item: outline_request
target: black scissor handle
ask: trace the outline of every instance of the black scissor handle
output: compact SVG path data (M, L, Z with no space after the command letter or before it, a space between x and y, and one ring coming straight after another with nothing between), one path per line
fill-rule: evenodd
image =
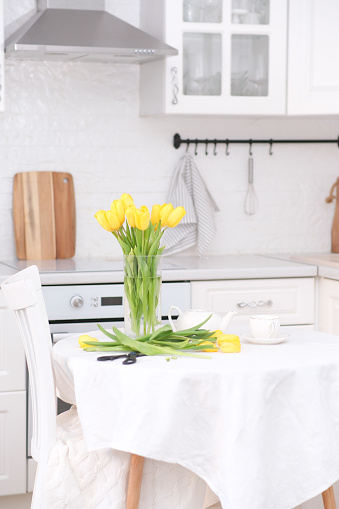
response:
M127 364L132 364L136 363L136 358L141 356L145 356L145 354L143 354L136 352L130 352L126 357L122 364L129 365Z
M123 355L112 355L102 356L97 358L97 361L102 361L115 360L120 358L124 358L128 356L125 354L121 354Z
M138 352L131 352L127 354L115 355L113 355L101 356L97 358L97 361L112 361L121 358L125 358L122 364L129 365L127 364L132 364L136 363L136 358L141 356L145 356L145 354L142 354Z

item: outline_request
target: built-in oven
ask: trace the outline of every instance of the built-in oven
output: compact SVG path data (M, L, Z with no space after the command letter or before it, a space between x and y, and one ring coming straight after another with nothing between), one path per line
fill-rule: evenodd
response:
M85 333L97 329L98 322L107 330L113 326L123 327L124 305L123 283L108 283L110 284L44 285L42 289L47 309L53 343L63 339L67 335L71 333ZM174 304L184 310L190 308L190 282L172 281L163 283L161 300L162 306L162 317L163 323L167 323L169 307ZM29 392L28 388L27 447L27 456L31 458L32 417ZM58 399L58 414L70 407Z

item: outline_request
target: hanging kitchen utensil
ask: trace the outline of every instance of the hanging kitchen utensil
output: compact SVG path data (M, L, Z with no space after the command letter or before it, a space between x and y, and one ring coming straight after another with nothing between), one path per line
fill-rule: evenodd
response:
M62 172L34 171L17 173L14 177L13 196L13 215L15 239L17 256L19 259L32 260L71 258L75 253L75 204L73 179L71 174Z
M253 159L251 156L248 161L248 186L245 198L244 206L244 210L247 215L254 215L258 208L258 200L254 189L253 182Z
M336 199L336 204L333 221L332 228L331 236L332 244L332 253L339 253L339 203L338 196L339 187L338 189L339 183L339 178L337 178L336 182L332 185L329 196L325 199L326 203L331 203ZM336 191L334 195L335 189Z

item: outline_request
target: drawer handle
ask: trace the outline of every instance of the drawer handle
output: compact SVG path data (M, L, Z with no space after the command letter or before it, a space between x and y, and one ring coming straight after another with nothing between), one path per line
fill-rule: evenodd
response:
M250 307L250 308L263 307L268 306L268 307L272 306L273 303L272 300L262 301L264 300L260 300L258 301L242 302L237 303L237 305L239 308Z

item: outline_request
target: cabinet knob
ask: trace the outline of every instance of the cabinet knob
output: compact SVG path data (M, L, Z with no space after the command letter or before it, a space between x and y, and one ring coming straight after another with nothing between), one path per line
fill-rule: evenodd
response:
M70 300L70 304L72 308L80 308L82 307L84 303L84 299L80 296L78 295L74 295Z

